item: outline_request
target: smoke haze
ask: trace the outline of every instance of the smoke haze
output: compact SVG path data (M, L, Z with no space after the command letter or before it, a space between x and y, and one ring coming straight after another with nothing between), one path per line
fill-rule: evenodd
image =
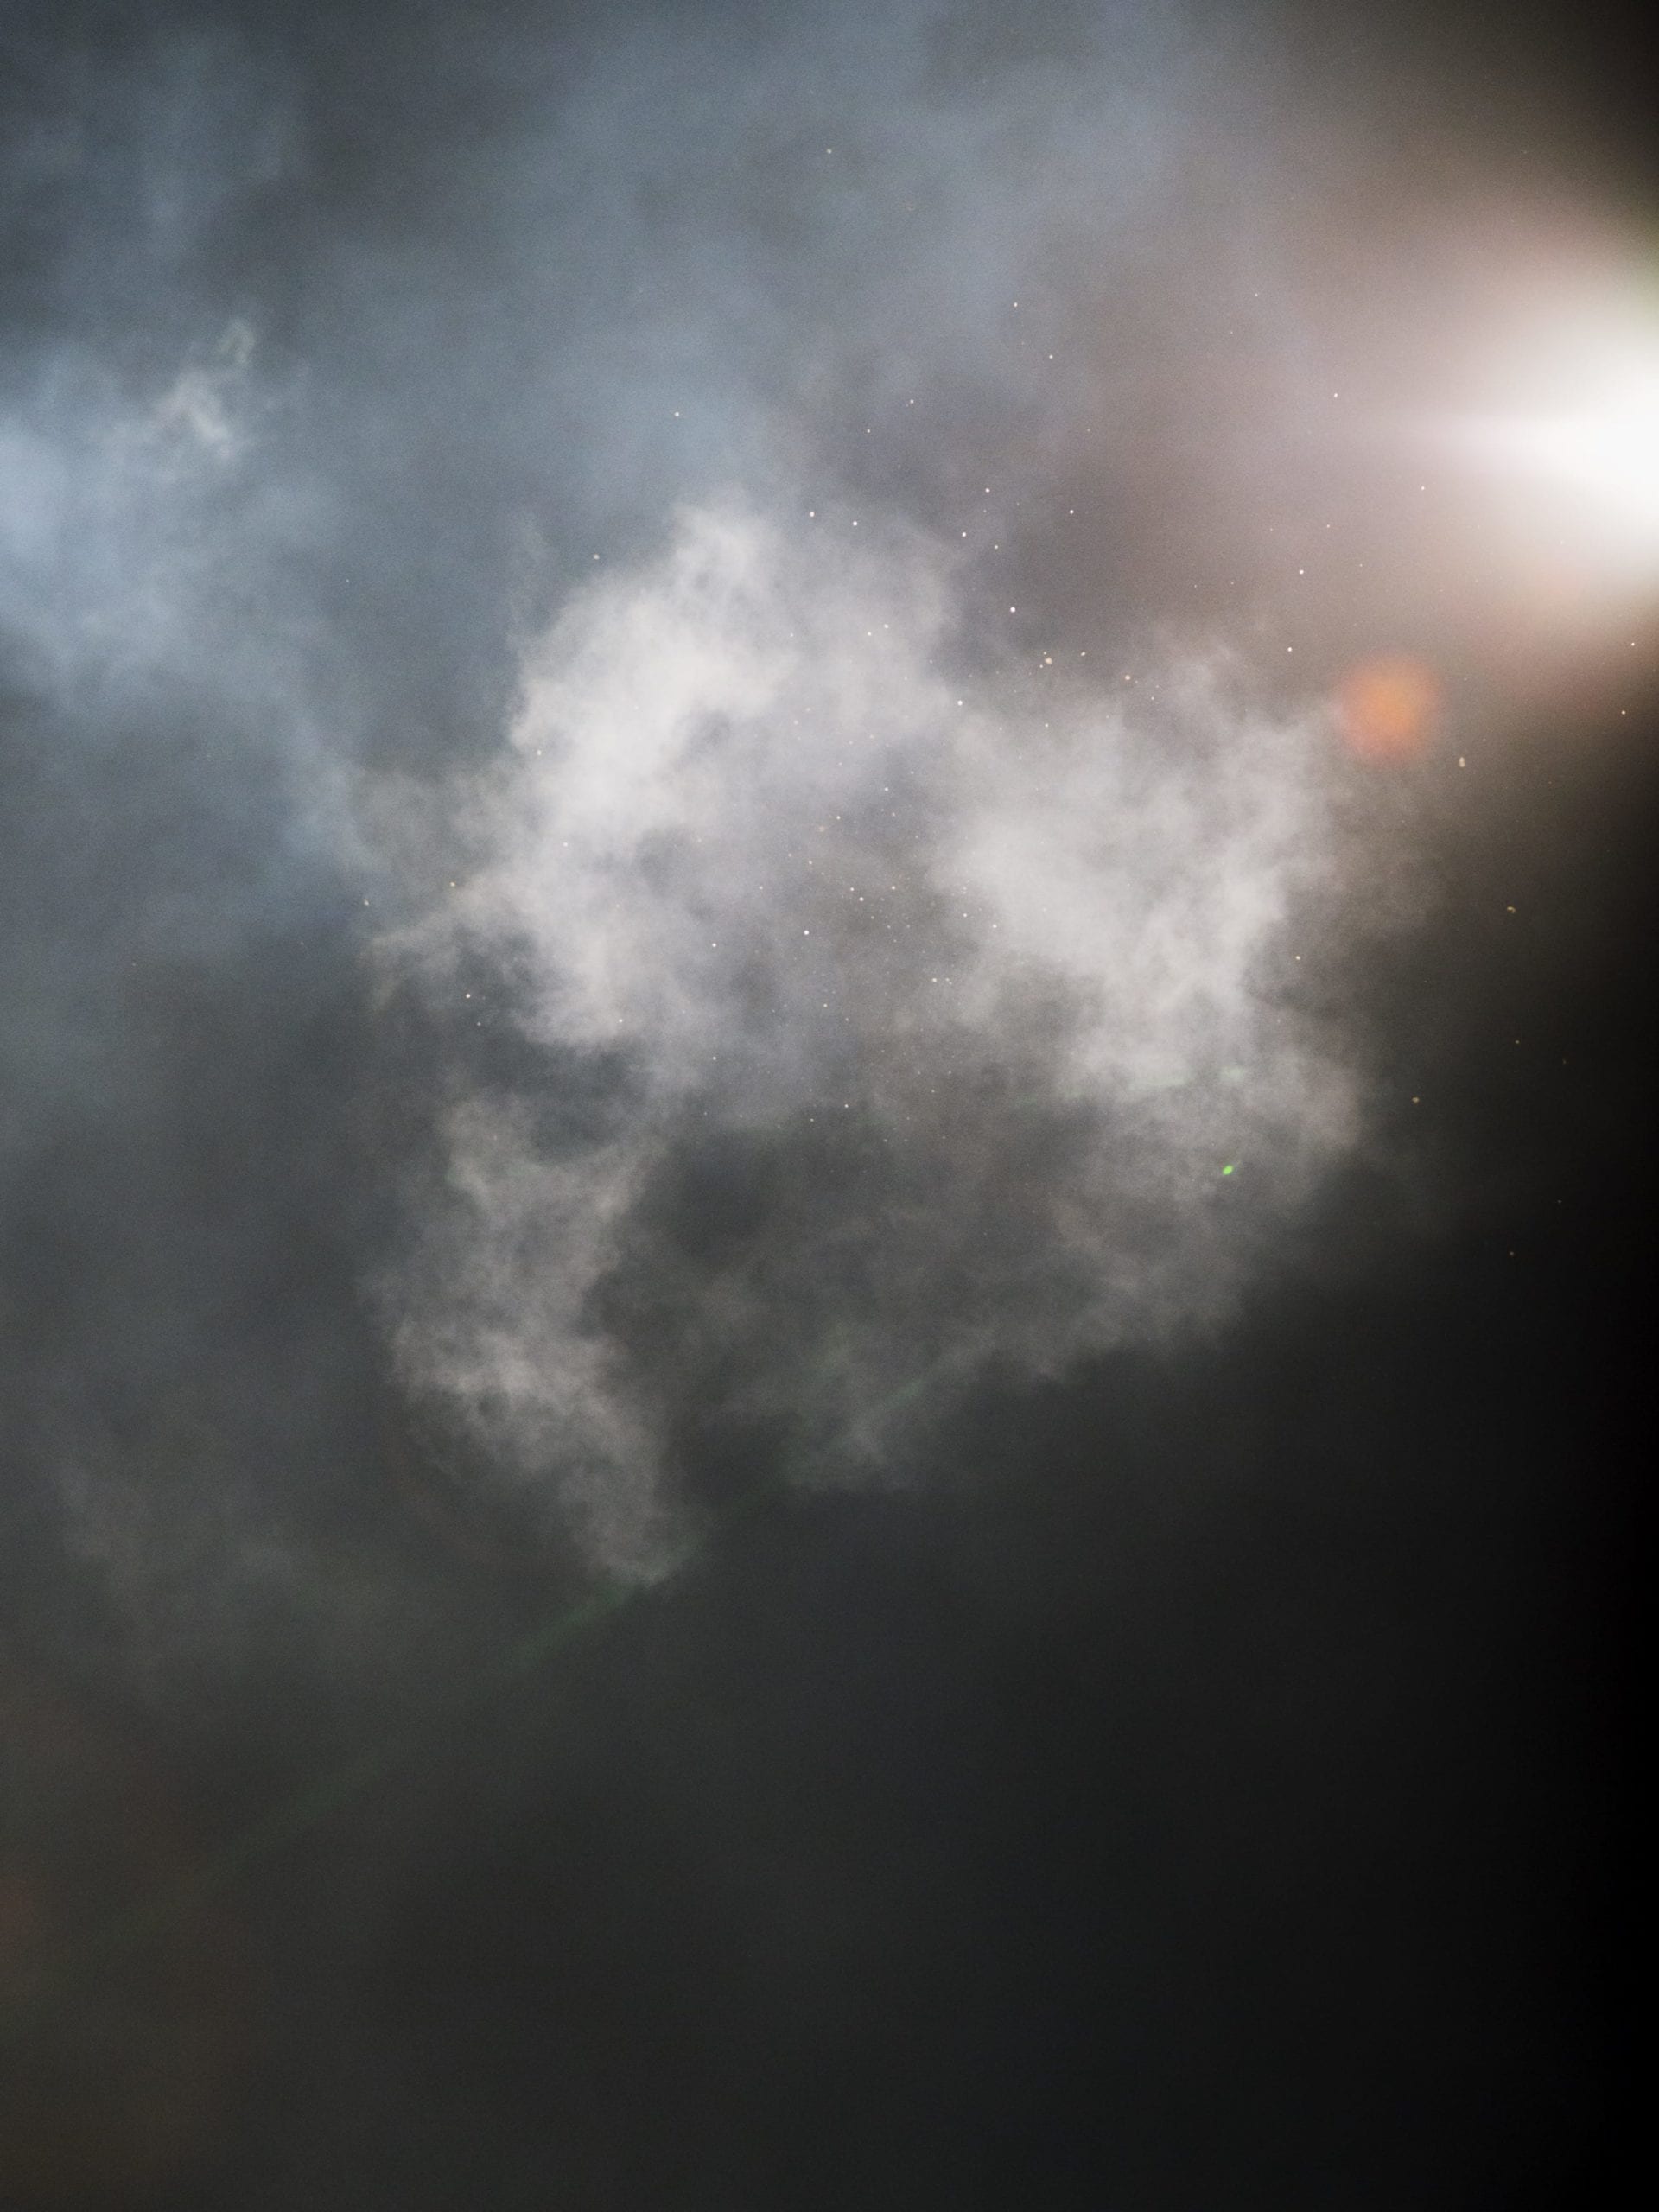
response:
M1615 2018L1594 1987L1613 1828L1608 1716L1625 1540L1614 1349L1639 1306L1656 641L1649 543L1465 431L1578 404L1574 332L1622 352L1652 330L1646 85L1598 13L1393 5L428 0L13 0L0 44L0 2203L201 2212L586 2212L1265 2204L1506 2210L1611 2196Z
M1156 390L1184 326L1193 360L1225 326L1245 411L1201 456L1224 483L1244 467L1239 427L1282 378L1260 308L1263 219L1223 219L1217 191L1246 150L1249 87L1166 21L1058 16L987 73L982 30L908 14L808 29L642 23L566 47L556 84L505 22L494 43L447 31L385 112L423 130L411 227L324 90L237 38L178 25L127 79L92 65L93 124L40 105L17 158L60 257L33 265L35 323L14 339L4 442L5 622L58 780L99 824L100 879L130 887L90 957L52 933L33 950L48 1039L11 1092L15 1114L50 1116L54 1061L79 1109L101 1116L137 1070L111 1039L106 996L168 963L226 974L255 943L333 944L380 999L425 995L427 1058L398 1070L423 1137L356 1271L411 1401L491 1479L563 1509L600 1557L641 1565L671 1539L662 1484L677 1430L730 1421L810 1457L839 1433L873 1466L886 1449L877 1408L921 1377L965 1379L988 1360L1052 1374L1081 1352L1224 1315L1264 1238L1358 1126L1346 1048L1286 1005L1296 919L1341 876L1322 701L1262 665L1246 617L1170 607L1166 583L1123 566L1153 502L1187 531L1180 441L1154 490L1139 448L1204 397ZM425 105L447 54L486 135Z
M1355 1081L1287 1007L1290 924L1334 872L1338 831L1320 788L1325 731L1272 720L1198 661L1141 684L1011 645L989 677L949 674L960 645L951 555L915 534L799 508L788 524L732 504L683 513L661 558L582 588L529 652L507 758L441 794L398 874L440 882L432 906L381 942L381 958L479 1027L505 1026L533 1048L516 1086L463 1087L445 1103L442 1195L424 1204L411 1258L383 1294L410 1386L446 1400L515 1472L563 1493L613 1564L646 1546L661 1429L693 1407L791 1427L813 1447L855 1426L866 1456L880 1452L880 1408L907 1383L994 1362L1052 1375L1082 1352L1222 1317L1277 1208L1294 1206L1357 1125Z

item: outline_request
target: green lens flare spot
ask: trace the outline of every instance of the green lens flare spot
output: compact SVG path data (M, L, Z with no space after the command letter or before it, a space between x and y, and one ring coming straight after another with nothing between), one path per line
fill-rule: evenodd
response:
M1235 1173L1235 1163L1226 1163L1221 1168L1220 1173L1224 1177L1230 1177Z

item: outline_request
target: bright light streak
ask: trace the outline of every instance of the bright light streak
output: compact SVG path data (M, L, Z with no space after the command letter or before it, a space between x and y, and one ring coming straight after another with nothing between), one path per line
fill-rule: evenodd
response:
M1659 558L1659 327L1651 299L1626 293L1624 297L1538 305L1527 328L1513 329L1484 378L1495 404L1445 425L1455 447L1511 482L1533 510L1525 524L1598 569L1611 562L1616 570L1634 560L1645 575Z
M1659 374L1634 377L1582 412L1494 418L1471 427L1475 442L1495 459L1507 459L1536 474L1574 486L1659 537Z

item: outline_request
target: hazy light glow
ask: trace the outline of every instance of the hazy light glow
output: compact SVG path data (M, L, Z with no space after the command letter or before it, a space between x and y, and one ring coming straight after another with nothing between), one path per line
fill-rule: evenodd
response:
M1631 382L1630 390L1591 411L1535 418L1521 418L1491 426L1494 439L1516 458L1546 473L1574 483L1659 530L1659 376Z
M1530 391L1522 405L1466 420L1458 427L1459 442L1491 464L1567 493L1600 530L1611 531L1644 554L1659 552L1659 332L1629 333L1573 347L1573 359L1550 361L1547 388Z
M1351 751L1363 760L1382 763L1411 759L1422 750L1432 736L1441 709L1440 685L1432 669L1418 659L1405 655L1368 658L1347 671L1338 689L1337 709L1343 734Z

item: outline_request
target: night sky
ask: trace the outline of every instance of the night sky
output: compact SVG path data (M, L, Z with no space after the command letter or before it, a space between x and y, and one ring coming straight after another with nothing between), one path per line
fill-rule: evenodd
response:
M1638 52L1613 10L1089 0L277 5L10 0L0 47L0 2212L759 2212L1516 2210L1605 2202L1628 2155L1638 1992L1628 1702L1647 1449L1659 660L1659 177Z

